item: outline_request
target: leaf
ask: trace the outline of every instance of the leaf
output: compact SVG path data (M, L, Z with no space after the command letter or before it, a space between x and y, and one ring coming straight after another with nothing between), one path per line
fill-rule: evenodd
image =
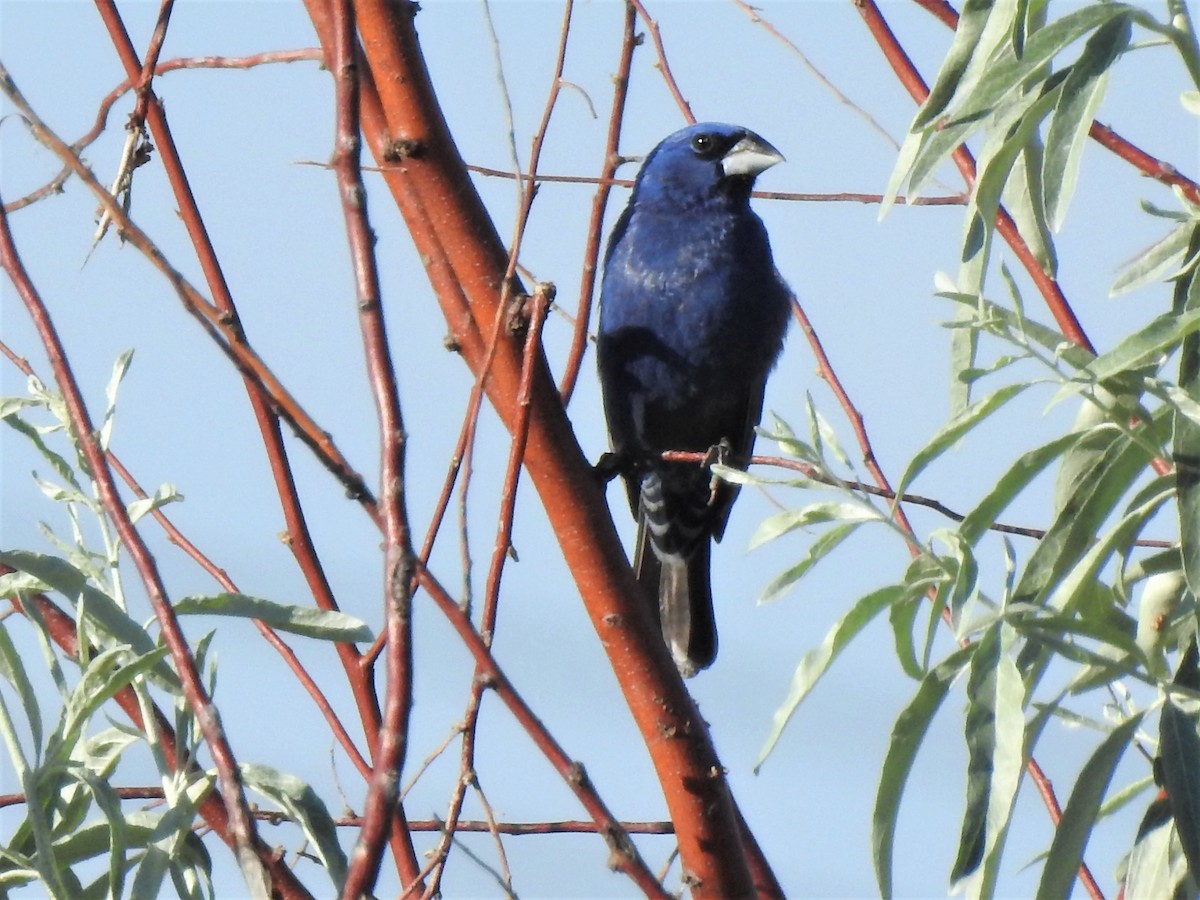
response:
M1067 433L1040 447L1022 454L1000 478L992 489L961 522L958 531L969 544L975 544L1009 504L1053 461L1078 442L1080 436Z
M836 526L818 536L812 543L802 559L770 582L764 589L758 601L760 605L776 601L837 546L850 536L857 527L859 523L848 523Z
M1045 534L1031 554L1015 590L1014 602L1035 602L1054 586L1091 546L1098 528L1126 492L1133 480L1143 472L1152 454L1146 445L1155 446L1157 433L1163 431L1163 415L1157 419L1138 426L1134 435L1124 436L1113 444L1098 460L1088 476L1080 479L1080 486L1073 496L1066 499Z
M1197 223L1190 220L1181 223L1165 236L1137 255L1126 267L1110 288L1110 297L1116 297L1167 277L1167 273L1181 266L1185 257L1190 260L1196 252L1194 248L1188 249Z
M1085 376L1100 382L1152 362L1157 358L1171 351L1185 338L1200 329L1200 308L1191 308L1181 313L1169 313L1158 316L1138 331L1124 338L1114 347L1097 357L1086 367Z
M302 830L310 845L314 847L333 884L340 892L346 876L347 859L337 839L336 826L323 801L309 785L300 779L261 764L243 764L240 768L247 786L275 802Z
M848 643L883 609L892 604L902 602L914 590L909 585L888 585L860 598L848 612L834 625L820 645L806 653L795 670L787 696L772 716L772 728L755 764L755 773L759 770L778 742L786 725L799 706Z
M1029 384L1010 384L1001 388L982 400L978 401L950 419L911 460L896 490L896 496L901 495L925 468L979 423L1027 388Z
M1188 881L1188 868L1175 831L1168 803L1165 799L1156 799L1149 805L1138 830L1134 846L1127 861L1123 885L1124 900L1159 900L1166 897L1195 896L1194 884L1185 891L1182 886Z
M110 444L112 430L115 419L117 397L120 385L127 372L134 353L133 349L128 349L118 356L114 364L112 373L106 389L107 404L101 425L98 431L99 442L102 449L107 450Z
M1057 277L1058 261L1050 227L1046 219L1043 201L1045 190L1043 182L1044 151L1039 134L1030 135L1005 184L1001 199L1017 227L1018 231L1046 273L1052 277ZM1019 301L1016 285L1006 265L1001 263L1001 273L1010 289Z
M1079 58L1071 67L1058 100L1053 119L1047 134L1043 176L1046 215L1053 231L1060 232L1077 182L1083 147L1087 141L1091 126L1107 85L1108 70L1128 45L1131 35L1131 15L1118 16L1100 26L1088 40Z
M48 555L18 550L0 551L0 563L33 576L49 588L61 594L79 609L83 609L89 620L112 644L129 646L140 657L153 651L155 646L144 628L129 617L111 597L90 584L85 574L65 560ZM175 681L172 674L165 665L156 673L157 677Z
M1130 743L1142 719L1142 714L1138 713L1116 727L1101 743L1085 763L1073 787L1052 841L1036 894L1037 900L1053 900L1069 896L1102 801L1116 766Z
M965 722L965 736L968 749L967 798L957 855L951 873L952 893L957 893L961 882L977 871L991 850L993 855L1006 830L1022 767L1024 726L1022 708L1024 691L1019 674L1004 650L1003 625L997 622L983 636L971 661L967 689L968 705ZM988 896L993 892L983 885L995 880L995 866L985 868L970 894Z
M1023 53L1019 56L1011 49L994 63L972 93L962 99L962 105L955 115L954 122L976 119L995 109L1012 93L1027 84L1030 78L1075 40L1118 16L1127 15L1130 8L1124 4L1113 3L1092 5L1073 11L1035 31L1026 40Z
M29 727L31 743L35 753L35 760L40 758L43 747L43 723L36 692L26 673L26 665L12 641L7 628L0 626L0 675L6 678L13 686L19 698Z
M820 501L797 508L784 510L769 517L760 524L750 539L750 548L755 549L796 529L812 525L829 523L858 524L868 521L887 521L880 512L864 502L842 501Z
M961 78L975 55L989 57L992 47L979 41L993 7L993 0L965 0L960 11L954 38L927 97L916 114L910 130L916 131L928 125L948 107L955 93L961 89L965 92L973 86L973 82L961 83ZM981 73L981 67L976 67L976 80Z
M1164 785L1177 832L1192 872L1200 872L1200 738L1197 734L1196 716L1184 712L1168 693L1160 715L1159 757Z
M208 614L256 619L276 629L309 637L340 642L365 642L373 639L369 629L361 620L344 613L283 604L238 593L221 593L214 595L184 597L174 604L174 611L180 615Z
M1172 454L1176 469L1181 548L1184 572L1189 588L1194 596L1200 596L1200 423L1178 411L1174 416ZM1200 335L1193 331L1183 341L1180 356L1178 383L1180 389L1192 401L1200 400ZM1194 269L1176 283L1173 298L1173 311L1184 314L1200 311L1200 277ZM1193 255L1200 251L1200 225L1186 229L1189 236L1188 254Z
M957 650L931 670L922 681L913 699L898 717L892 731L882 770L873 813L872 838L872 856L881 898L892 898L892 864L895 832L902 795L916 755L932 721L945 697L952 682L969 662L978 645L970 645Z
M132 522L136 523L142 517L168 504L185 499L172 483L164 483L157 488L153 495L135 500L127 505L127 512Z

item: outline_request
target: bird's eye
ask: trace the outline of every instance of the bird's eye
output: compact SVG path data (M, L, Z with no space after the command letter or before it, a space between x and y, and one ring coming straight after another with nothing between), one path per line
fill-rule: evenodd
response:
M694 152L699 156L703 158L712 158L718 151L717 143L712 134L700 134L693 137L691 142L691 146Z

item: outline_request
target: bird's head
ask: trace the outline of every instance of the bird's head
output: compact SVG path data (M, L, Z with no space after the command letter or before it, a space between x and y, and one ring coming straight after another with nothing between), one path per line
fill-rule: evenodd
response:
M710 198L722 196L745 202L757 175L785 158L770 143L746 128L720 123L698 123L676 132L664 139L647 157L638 176L635 197L640 206L684 210L708 202Z

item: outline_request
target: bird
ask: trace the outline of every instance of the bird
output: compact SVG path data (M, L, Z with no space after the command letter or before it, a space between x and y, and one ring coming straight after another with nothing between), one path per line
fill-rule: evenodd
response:
M743 468L749 463L768 376L781 351L791 311L791 292L776 269L766 228L749 204L756 176L785 158L760 135L740 126L706 121L668 135L644 158L627 205L613 227L604 255L597 346L597 367L614 468L621 473L638 530L632 566L680 674L688 678L714 663L718 645L710 583L711 543L721 539L738 488L714 477L708 465L661 459L667 450L703 452L706 460Z

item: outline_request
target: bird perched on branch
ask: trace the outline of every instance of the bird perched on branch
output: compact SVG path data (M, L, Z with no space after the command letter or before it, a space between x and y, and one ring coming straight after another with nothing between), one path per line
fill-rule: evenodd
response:
M748 203L755 176L784 158L769 142L743 127L703 122L669 135L645 158L628 205L614 227L606 252L601 291L598 368L612 447L638 526L634 566L678 668L686 677L712 664L718 649L709 578L711 541L721 537L737 488L714 478L706 463L662 461L663 451L696 451L713 460L744 468L749 459L762 408L765 380L781 349L790 309L790 292L776 272L765 227Z

